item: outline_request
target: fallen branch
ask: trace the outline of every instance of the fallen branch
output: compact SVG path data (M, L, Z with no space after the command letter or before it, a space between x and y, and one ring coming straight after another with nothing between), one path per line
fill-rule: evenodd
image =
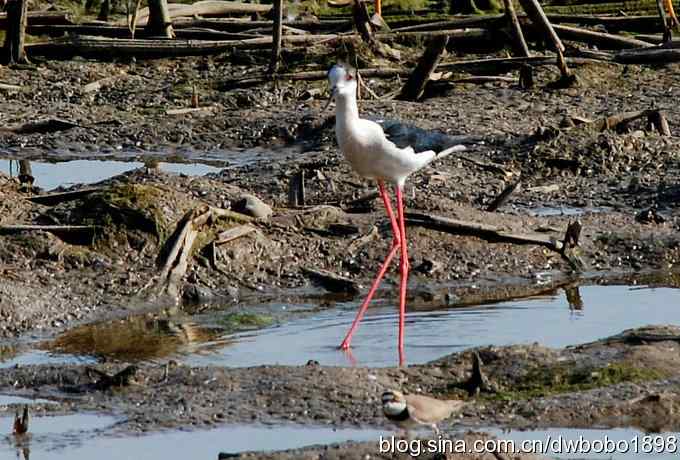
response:
M253 220L247 216L227 210L208 206L201 206L186 213L178 223L173 233L168 239L161 250L156 264L161 267L157 284L158 289L161 294L166 294L178 301L180 297L180 283L188 268L189 259L192 254L194 244L202 226L218 218L228 218L240 222L249 222Z
M559 33L560 37L563 39L586 43L602 49L627 49L646 48L652 46L644 41L623 36L589 30L571 26L557 25L553 25L554 30Z
M570 252L571 247L564 242L539 234L527 234L508 232L499 227L487 224L464 221L434 215L415 213L406 213L406 223L452 234L474 236L492 242L501 242L517 244L532 244L547 248L557 253L570 264L571 268L577 271L583 271L584 264L579 257Z

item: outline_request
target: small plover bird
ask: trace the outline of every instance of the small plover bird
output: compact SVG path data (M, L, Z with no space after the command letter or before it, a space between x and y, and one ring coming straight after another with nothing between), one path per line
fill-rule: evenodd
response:
M382 395L382 402L383 412L387 419L391 421L404 430L407 431L418 425L430 425L436 434L441 434L436 424L446 419L462 408L465 402L458 400L442 400L423 395L409 394L405 395L401 392L396 390L387 390Z

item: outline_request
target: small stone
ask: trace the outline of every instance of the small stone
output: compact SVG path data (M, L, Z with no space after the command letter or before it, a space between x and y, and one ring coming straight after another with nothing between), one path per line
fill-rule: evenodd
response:
M233 205L232 210L257 218L264 218L268 217L273 213L272 208L257 197L253 195L245 194Z

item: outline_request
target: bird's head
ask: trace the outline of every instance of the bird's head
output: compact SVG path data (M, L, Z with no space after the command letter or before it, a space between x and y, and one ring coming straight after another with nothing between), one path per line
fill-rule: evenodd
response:
M402 392L395 390L387 390L382 395L382 400L383 410L385 414L389 416L393 416L401 414L403 411L407 409L407 405L406 400Z
M331 91L329 102L334 98L340 96L356 94L357 82L355 71L344 64L338 63L333 66L328 72L328 78Z

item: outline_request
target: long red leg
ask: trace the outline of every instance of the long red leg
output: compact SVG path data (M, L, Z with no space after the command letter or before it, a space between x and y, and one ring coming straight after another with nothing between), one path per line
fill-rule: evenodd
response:
M401 242L401 253L400 270L401 274L400 285L399 335L398 342L400 365L403 365L404 357L404 331L405 319L406 291L409 267L405 226L403 199L401 186L397 185L396 190L398 213L398 217L400 228Z
M399 233L399 228L386 190L383 182L379 180L379 192L383 200L392 228L394 235L394 241L391 249L379 271L371 287L354 320L346 336L340 346L341 349L346 350L350 347L352 337L363 317L367 308L375 293L389 265L399 249L401 239Z

